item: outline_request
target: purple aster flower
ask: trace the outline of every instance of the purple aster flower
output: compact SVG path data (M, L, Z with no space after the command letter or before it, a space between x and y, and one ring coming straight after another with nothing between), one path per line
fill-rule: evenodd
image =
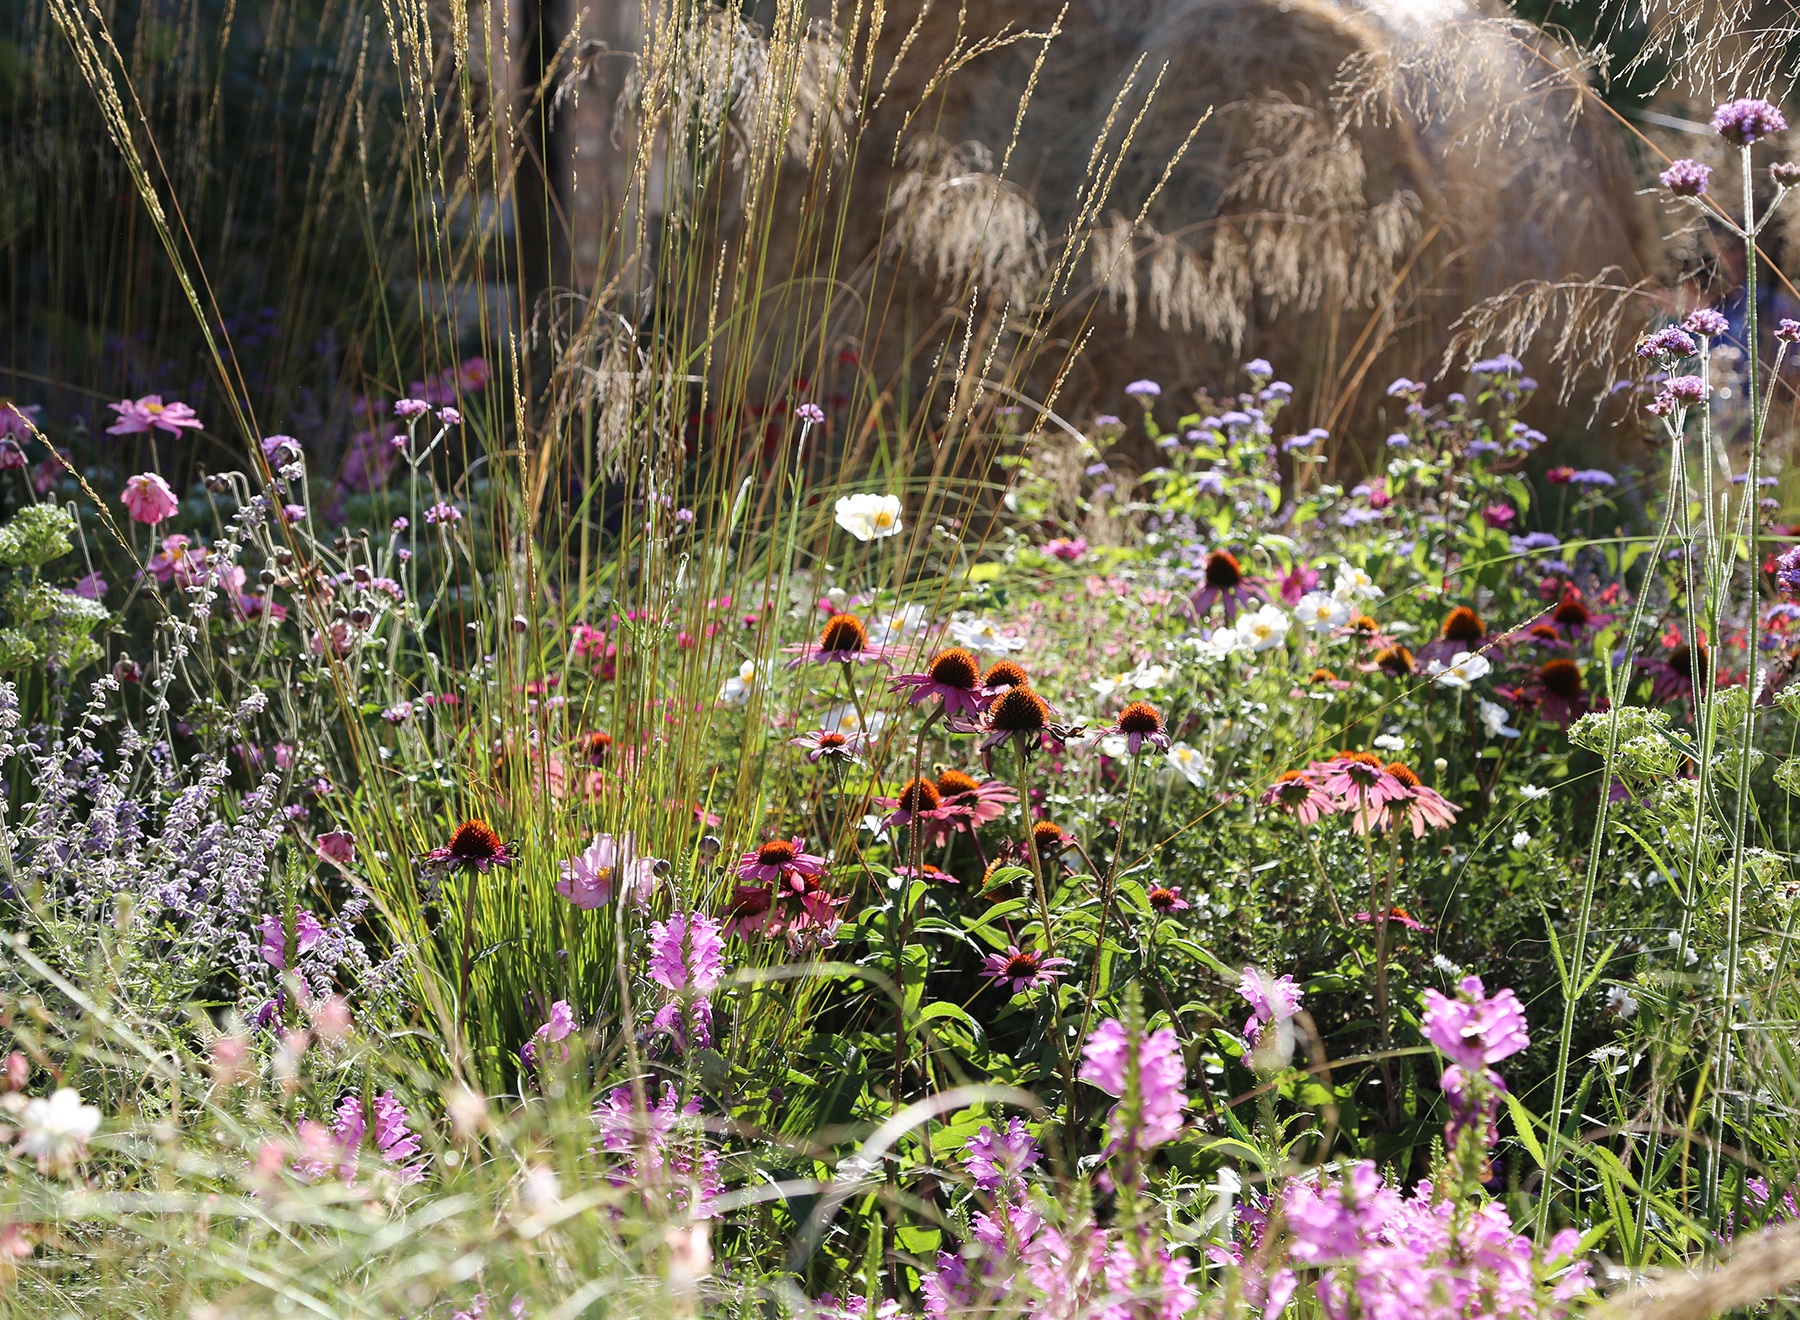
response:
M1408 447L1411 443L1409 437L1403 433L1397 432L1389 435L1386 439L1386 446L1398 448Z
M1524 1012L1512 989L1504 989L1489 998L1478 975L1464 977L1459 985L1459 997L1453 1000L1434 990L1425 991L1424 1033L1431 1044L1464 1069L1481 1070L1519 1052L1530 1044Z
M1638 345L1637 354L1640 358L1647 359L1654 357L1675 358L1693 356L1698 350L1692 338L1680 328L1668 326L1649 336Z
M1705 194L1711 171L1710 167L1690 159L1680 159L1673 162L1667 170L1661 172L1658 177L1661 183L1677 196L1698 197Z
M1683 323L1682 328L1690 333L1708 337L1717 337L1729 332L1729 321L1723 314L1712 308L1700 308L1692 312Z
M1768 101L1758 98L1741 98L1720 105L1716 110L1712 122L1713 129L1729 142L1740 147L1749 146L1761 137L1785 131L1788 125L1779 110Z

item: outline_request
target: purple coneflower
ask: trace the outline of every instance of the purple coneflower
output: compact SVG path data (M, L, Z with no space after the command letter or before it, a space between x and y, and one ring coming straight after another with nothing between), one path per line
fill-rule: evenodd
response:
M1397 924L1411 930L1425 932L1431 929L1415 918L1403 907L1393 906L1388 910L1387 917L1390 924ZM1375 914L1367 912L1359 912L1354 915L1353 919L1359 922L1373 924L1376 920Z
M982 686L991 690L1029 686L1027 671L1015 661L1003 659L997 661L986 670L981 679Z
M1571 592L1565 594L1551 615L1551 625L1561 634L1573 641L1583 639L1599 631L1614 618L1611 614L1595 614Z
M938 697L947 716L976 716L993 698L993 693L982 683L979 665L972 654L962 648L952 648L937 653L925 672L900 675L891 680L890 691L900 691L907 687L913 688L908 704L915 704L933 697Z
M978 723L954 720L952 727L964 732L979 732L985 735L979 746L984 752L1012 738L1018 737L1028 745L1034 745L1051 727L1051 709L1047 702L1027 686L1020 685L1009 688L990 705Z
M807 749L807 760L815 765L822 760L840 764L859 762L859 755L868 745L867 735L861 732L844 733L834 730L816 730L789 741L791 745Z
M1572 658L1556 657L1539 667L1532 681L1527 684L1522 694L1523 698L1538 705L1544 715L1565 728L1588 709L1590 703L1579 664Z
M1466 606L1456 606L1444 619L1437 638L1419 648L1414 663L1428 669L1434 660L1447 665L1461 652L1476 652L1481 649L1488 636L1484 622L1474 610Z
M1155 912L1162 914L1190 909L1190 904L1181 898L1179 886L1159 886L1151 888L1147 895L1147 901Z
M1282 773L1260 797L1261 805L1277 806L1297 819L1300 824L1309 825L1339 808L1339 802L1321 787L1314 777L1306 771L1292 770Z
M826 861L823 857L804 852L804 838L797 836L790 840L772 840L741 856L737 873L740 879L765 884L773 882L784 883L795 877L819 876L826 870Z
M1315 763L1308 770L1316 776L1320 788L1339 802L1341 809L1366 811L1402 796L1407 788L1390 773L1380 757L1370 752L1342 751L1325 763Z
M1378 807L1358 809L1352 827L1360 834L1387 824L1398 826L1409 822L1415 838L1422 837L1427 826L1444 827L1454 824L1457 808L1435 791L1423 785L1416 773L1400 762L1391 762L1385 767L1387 774L1400 784L1403 791Z
M1710 661L1708 648L1702 640L1691 644L1684 642L1674 646L1665 657L1638 658L1634 663L1653 677L1651 700L1652 707L1683 699L1692 700L1697 688L1704 689Z
M1016 789L996 780L978 781L960 770L946 769L940 771L935 781L936 788L945 805L953 805L968 808L970 825L979 825L1003 817L1018 800Z
M1267 594L1256 580L1245 575L1238 560L1226 550L1215 550L1207 558L1203 572L1203 586L1189 600L1190 607L1196 618L1206 615L1215 603L1222 602L1226 623L1232 623L1239 608L1249 608L1252 601L1267 602Z
M1075 839L1053 821L1039 820L1032 825L1032 836L1039 858L1046 860L1053 859L1075 843Z
M477 817L464 822L454 833L448 843L426 853L422 860L429 866L483 873L497 866L511 866L519 860L517 850L504 843L490 825Z
M1116 733L1126 737L1128 754L1137 755L1146 742L1160 752L1166 752L1171 742L1159 712L1147 702L1134 701L1123 709L1114 725L1101 731L1101 735Z
M731 902L726 911L722 931L727 936L775 935L780 932L780 915L774 904L774 896L770 888L766 885L740 885L735 888Z
M1071 959L1044 955L1035 949L1022 949L1015 945L1009 945L1005 952L990 954L983 961L982 975L1017 994L1035 987L1054 984L1064 968L1074 965Z
M835 614L826 624L817 642L790 646L784 649L797 656L786 666L792 670L809 663L886 663L892 647L871 642L864 624L855 615Z
M965 817L970 814L967 808L959 806L945 806L934 781L924 778L916 778L904 784L897 797L876 799L876 804L891 810L884 822L886 828L918 823L927 828L934 826L942 827L954 820Z

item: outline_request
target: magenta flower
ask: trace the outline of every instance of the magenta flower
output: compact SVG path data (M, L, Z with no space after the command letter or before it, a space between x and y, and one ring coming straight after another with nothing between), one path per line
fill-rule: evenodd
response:
M1291 607L1298 604L1300 600L1320 582L1320 573L1303 562L1297 562L1283 578L1280 587L1280 594L1284 602Z
M960 806L945 806L934 782L923 777L906 782L896 797L875 798L875 805L889 809L890 814L882 824L888 829L917 822L924 826L929 825L944 833L954 827L953 823L971 814L968 808Z
M649 973L652 979L672 992L706 994L717 988L721 980L723 960L722 924L702 912L685 913L672 912L667 921L652 924Z
M1689 335L1681 329L1673 326L1667 326L1646 337L1637 347L1637 356L1644 359L1655 357L1676 358L1692 356L1697 353L1697 346Z
M964 1147L966 1167L977 1189L990 1193L998 1192L1005 1186L1016 1185L1022 1173L1037 1164L1041 1156L1039 1145L1021 1119L1015 1117L998 1133L984 1124Z
M462 513L453 505L441 501L425 509L424 520L427 525L449 525L461 521Z
M1730 322L1726 316L1714 308L1697 308L1689 314L1682 324L1682 329L1688 333L1709 338L1717 338L1727 333L1730 329Z
M1691 159L1678 159L1658 175L1661 184L1677 196L1698 197L1705 194L1711 171L1710 167Z
M1074 965L1072 959L1047 956L1035 949L1022 949L1015 945L1009 945L1005 952L991 954L984 958L981 974L1015 995L1039 986L1053 985L1064 969Z
M1128 1057L1135 1051L1138 1065L1138 1088L1142 1107L1137 1115L1124 1115L1116 1105L1107 1123L1114 1136L1108 1153L1128 1141L1133 1148L1141 1150L1172 1140L1182 1130L1181 1112L1188 1100L1182 1089L1186 1068L1174 1029L1164 1027L1146 1037L1129 1033L1119 1019L1107 1019L1092 1032L1084 1049L1084 1061L1078 1077L1117 1097L1126 1091Z
M996 691L982 684L980 666L972 654L962 648L951 648L941 652L933 659L925 672L900 675L890 681L890 690L897 692L907 687L913 688L908 704L917 704L932 697L938 697L947 716L976 717L994 698Z
M891 645L871 643L864 623L854 615L843 613L833 616L826 624L817 642L789 646L783 649L797 657L786 665L791 670L810 663L826 664L885 663L895 649Z
M1686 404L1698 403L1706 397L1707 391L1706 382L1702 377L1693 375L1684 375L1670 378L1665 382L1665 391L1679 403Z
M109 584L98 572L89 574L78 580L68 589L69 593L90 600L101 600L109 588Z
M427 867L459 870L484 874L493 867L503 867L515 865L519 858L516 848L503 842L490 825L478 818L470 818L458 827L448 843L428 851L420 860Z
M1431 929L1415 918L1404 907L1394 906L1388 910L1387 919L1392 924L1397 924L1407 929L1417 931L1427 931ZM1353 920L1371 924L1377 919L1371 912L1358 912L1353 915Z
M1393 776L1378 756L1367 752L1342 752L1328 762L1315 762L1309 769L1323 791L1339 801L1342 809L1365 811L1404 796L1406 786Z
M955 769L940 770L934 783L944 806L966 808L969 825L980 825L1006 816L1018 801L1017 790L998 780L977 781L972 776ZM958 823L957 830L964 828Z
M1762 137L1785 131L1788 126L1781 112L1767 100L1756 98L1741 98L1718 105L1712 120L1712 127L1725 140L1739 147L1749 146Z
M807 760L815 765L823 759L839 764L860 763L860 753L866 749L869 741L867 735L861 732L845 733L835 730L816 730L790 740L790 745L807 749Z
M568 1048L564 1045L554 1052L546 1048L564 1040L575 1031L575 1018L571 1007L565 1000L558 1000L551 1005L547 1021L538 1028L520 1052L521 1063L527 1068L533 1068L552 1054L558 1063L567 1063L569 1056Z
M264 961L278 970L286 970L286 934L282 918L274 914L267 914L255 928L262 936L261 955ZM302 909L295 913L294 938L296 954L305 954L318 945L325 933L323 926L310 912Z
M1253 1015L1244 1023L1243 1034L1260 1068L1269 1069L1283 1067L1292 1053L1295 1039L1291 1021L1301 1010L1301 993L1290 974L1274 979L1256 968L1247 966L1242 972L1238 992L1251 1007Z
M773 882L786 884L795 877L820 876L826 869L826 858L804 852L804 838L797 836L790 840L772 840L741 856L737 872L740 879L765 884Z
M726 911L722 929L724 936L778 935L781 928L781 913L774 903L774 895L768 884L758 885L740 885L735 888L732 900Z
M1530 1041L1523 1009L1510 987L1488 997L1479 976L1465 976L1459 984L1459 997L1453 1000L1433 989L1425 992L1424 1032L1430 1043L1464 1069L1479 1070L1507 1058L1526 1048Z
M21 407L8 401L0 400L0 436L24 441L33 437L35 426L32 414L40 411L37 405Z
M637 856L632 835L597 834L588 847L575 857L560 863L561 879L555 884L556 892L583 910L592 910L611 902L616 891L630 898L642 910L657 886L653 870L657 859Z
M1341 803L1317 783L1315 771L1291 770L1282 773L1258 800L1265 806L1277 806L1294 817L1303 825L1315 823L1325 815L1340 809Z
M133 520L152 526L177 513L179 505L174 493L165 480L157 473L143 473L128 478L121 499Z
M397 417L408 420L422 416L431 411L431 404L424 399L414 398L402 398L393 404L393 414Z
M111 409L120 415L120 420L106 430L108 434L120 435L150 432L154 427L178 436L183 429L202 429L202 424L189 406L179 402L164 404L160 395L148 395L133 401L128 400L108 405Z
M355 850L355 836L342 830L320 834L315 841L316 855L322 859L332 861L346 866L354 862Z

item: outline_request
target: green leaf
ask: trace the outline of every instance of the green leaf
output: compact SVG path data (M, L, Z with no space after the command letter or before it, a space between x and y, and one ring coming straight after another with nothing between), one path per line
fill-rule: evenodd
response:
M1518 1097L1510 1092L1504 1092L1503 1097L1512 1120L1516 1137L1525 1148L1540 1169L1546 1168L1546 1154L1534 1130L1535 1120Z

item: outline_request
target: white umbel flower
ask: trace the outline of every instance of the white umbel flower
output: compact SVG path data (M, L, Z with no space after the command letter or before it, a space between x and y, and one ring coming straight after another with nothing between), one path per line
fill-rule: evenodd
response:
M838 498L835 506L836 522L858 540L866 542L895 535L902 530L900 498L896 496L867 493Z

